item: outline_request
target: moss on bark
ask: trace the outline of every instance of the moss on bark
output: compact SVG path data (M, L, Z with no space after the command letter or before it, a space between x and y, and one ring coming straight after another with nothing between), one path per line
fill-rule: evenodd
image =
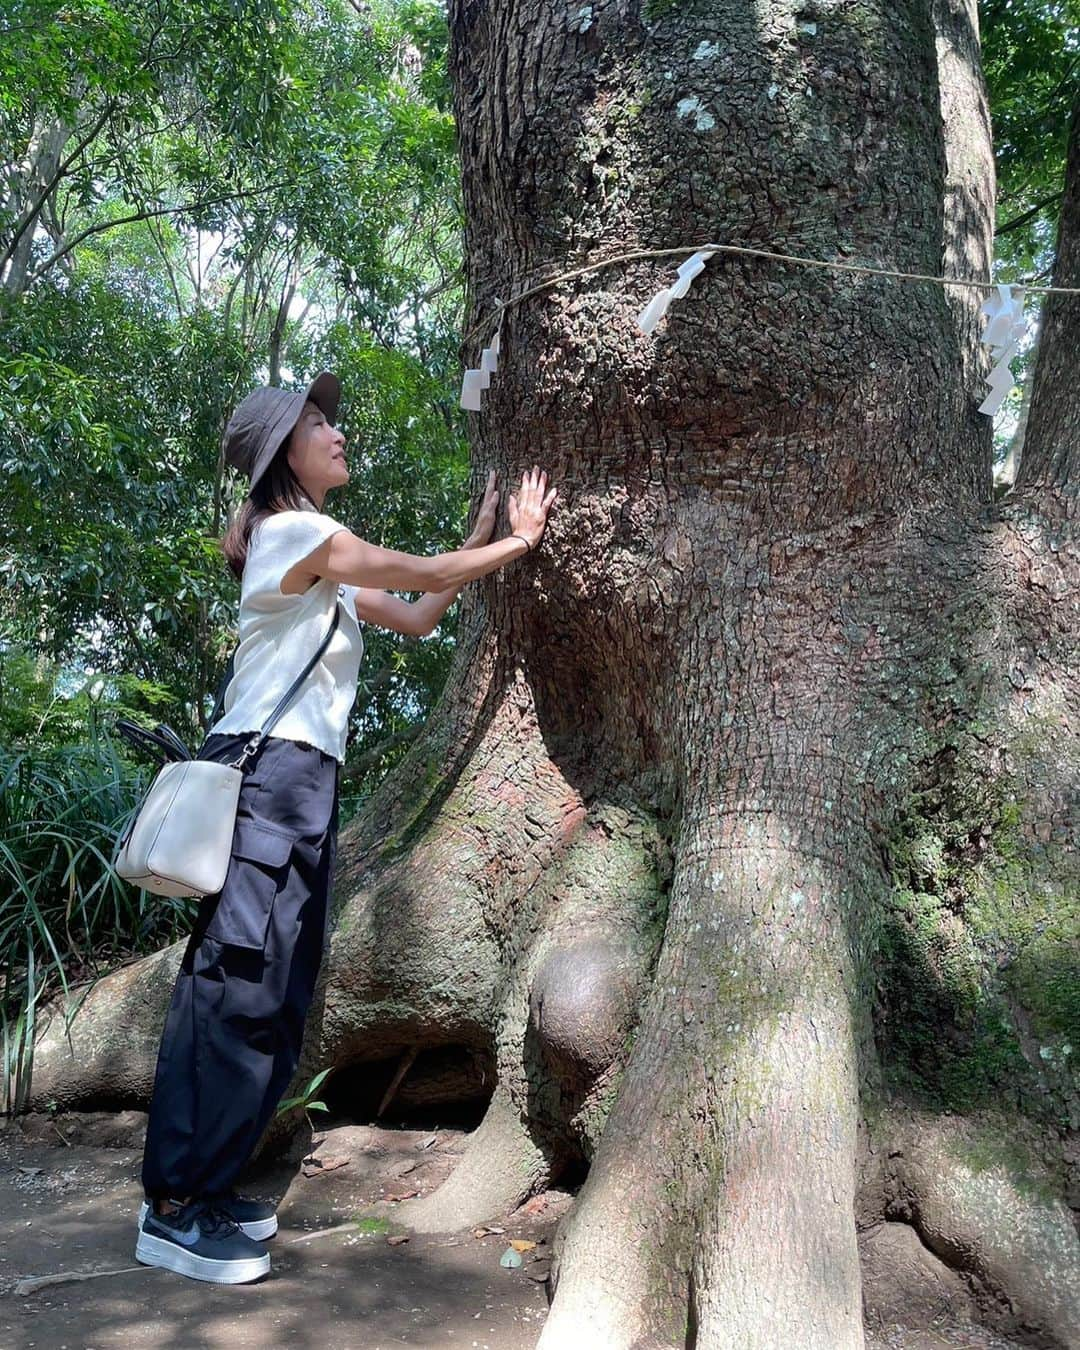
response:
M887 848L894 887L879 926L877 1034L888 1081L932 1109L964 1112L1007 1102L1031 1117L1062 1128L1080 1125L1075 1067L1080 1046L1080 885L1080 865L1063 843L1040 840L1026 824L1019 780L986 774L986 741L971 736L952 738L936 755L939 780L912 794Z

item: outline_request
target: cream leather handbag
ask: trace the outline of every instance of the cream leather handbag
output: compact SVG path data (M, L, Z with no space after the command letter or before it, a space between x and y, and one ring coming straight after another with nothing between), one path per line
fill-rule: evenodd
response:
M115 850L112 865L120 877L154 894L173 896L202 896L219 891L224 884L230 861L240 791L247 762L252 758L328 645L339 622L340 610L336 604L333 619L320 647L269 716L231 764L192 757L180 737L167 726L151 732L125 719L117 719L117 729L137 746L169 759L156 775ZM232 667L231 658L210 722L215 722Z

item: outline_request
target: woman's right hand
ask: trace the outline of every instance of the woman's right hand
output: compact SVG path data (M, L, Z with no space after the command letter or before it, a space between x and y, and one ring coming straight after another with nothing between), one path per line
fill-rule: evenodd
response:
M520 495L511 494L508 503L510 533L524 536L532 549L539 542L545 527L548 512L557 494L557 490L552 488L545 494L547 475L534 464L531 472L523 472Z

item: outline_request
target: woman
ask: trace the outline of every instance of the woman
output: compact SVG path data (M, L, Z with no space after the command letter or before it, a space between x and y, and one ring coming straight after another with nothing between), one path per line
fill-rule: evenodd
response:
M328 939L329 895L336 853L339 771L363 648L361 619L413 636L429 634L465 582L484 575L537 546L555 493L535 464L508 505L512 535L490 544L498 498L492 470L474 531L460 551L425 557L373 546L321 511L326 494L349 481L342 433L334 427L340 394L338 377L324 371L303 394L267 387L254 390L238 406L225 431L225 457L250 480L249 494L222 547L242 585L235 671L199 757L220 762L236 761L316 651L338 605L340 621L327 648L245 768L227 877L221 892L203 898L178 973L159 1051L142 1168L145 1199L140 1215L136 1259L199 1279L228 1284L254 1280L269 1271L269 1253L261 1241L278 1228L273 1205L237 1195L233 1187L298 1064L304 1022ZM384 587L425 593L413 604L392 595Z

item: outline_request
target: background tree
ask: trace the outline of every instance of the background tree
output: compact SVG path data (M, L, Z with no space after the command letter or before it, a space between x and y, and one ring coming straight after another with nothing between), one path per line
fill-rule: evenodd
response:
M979 7L984 68L990 89L997 185L995 247L998 274L1007 278L1025 275L1037 282L1049 280L1054 266L1054 243L1061 206L1070 109L1080 75L1080 7L1072 0L1047 4L1032 0L983 0ZM1020 381L999 419L996 451L1002 488L1014 483L1024 441L1040 327L1041 305L1037 297L1027 306L1032 330L1013 367Z

